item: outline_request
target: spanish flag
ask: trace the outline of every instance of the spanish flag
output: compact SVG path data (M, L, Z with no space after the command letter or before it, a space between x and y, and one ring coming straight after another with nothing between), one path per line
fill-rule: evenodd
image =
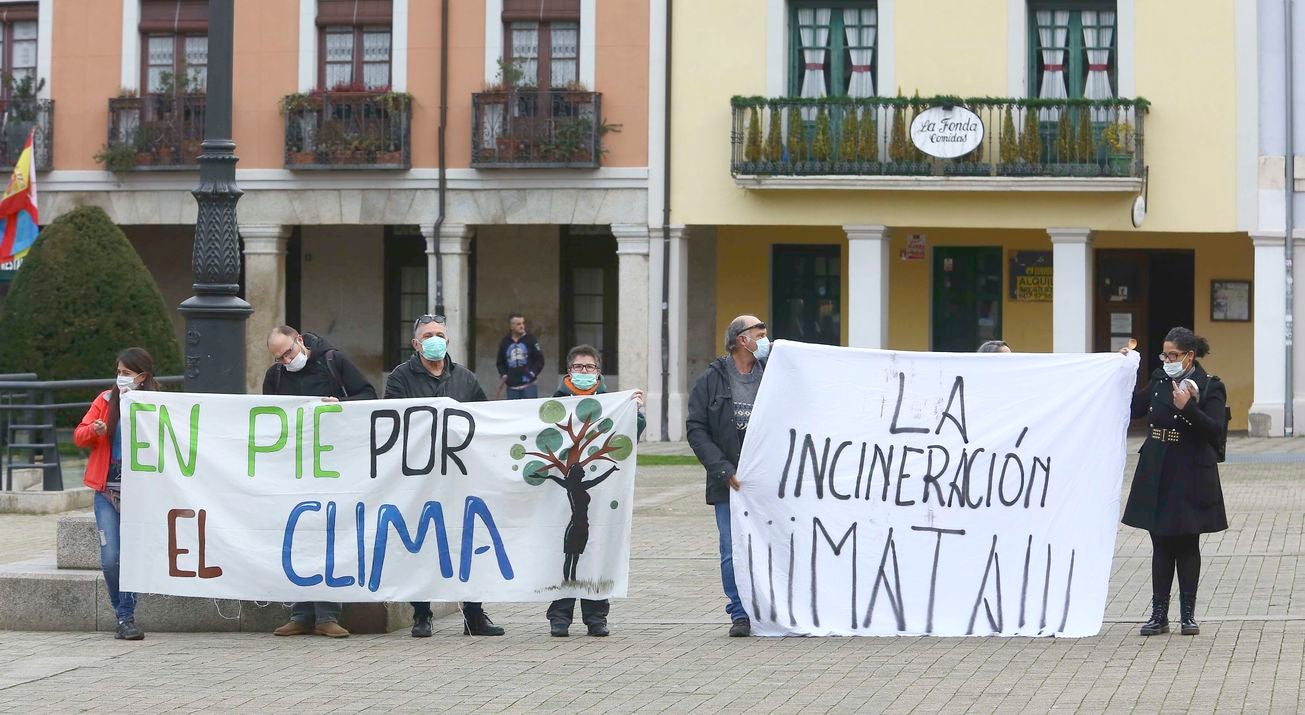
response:
M35 185L33 144L35 129L33 129L14 167L11 177L0 201L0 264L9 263L22 258L32 247L39 231L38 222L37 194Z

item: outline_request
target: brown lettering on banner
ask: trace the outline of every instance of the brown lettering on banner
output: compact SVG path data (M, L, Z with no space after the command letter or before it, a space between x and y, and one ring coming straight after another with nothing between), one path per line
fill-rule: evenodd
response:
M177 543L176 523L179 518L195 518L195 511L191 509L170 509L168 513L168 551L169 577L195 577L197 572L179 569L177 561L178 556L189 553L188 549L178 548Z

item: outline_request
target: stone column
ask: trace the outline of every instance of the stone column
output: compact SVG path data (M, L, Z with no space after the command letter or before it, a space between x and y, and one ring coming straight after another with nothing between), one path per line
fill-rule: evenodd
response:
M1048 228L1048 232L1053 249L1053 351L1057 353L1086 353L1092 350L1092 322L1093 312L1091 228Z
M1249 430L1252 437L1283 436L1285 393L1285 300L1284 239L1282 232L1251 233L1254 255L1253 305L1254 309L1253 336L1254 381L1253 400L1249 414Z
M648 391L649 385L644 384L649 372L650 355L648 338L649 330L649 227L642 224L612 224L611 229L617 241L619 286L618 303L618 336L617 351L619 360L617 380L611 387L622 390L640 388Z
M687 229L683 226L670 226L670 255L669 289L666 302L669 315L669 387L663 400L662 335L662 289L663 261L667 251L661 227L650 230L648 295L649 296L647 412L649 440L662 439L661 416L664 408L669 419L665 435L672 441L684 440L687 409L687 267Z
M474 349L470 342L469 271L470 242L475 230L471 226L459 223L443 223L436 237L434 224L422 224L420 228L427 244L428 264L428 307L432 313L439 312L441 306L436 305L437 295L436 282L437 270L436 248L439 253L442 264L443 304L442 308L450 334L450 353L456 362L465 363Z
M848 265L848 346L853 347L886 349L888 344L890 265L888 232L884 225L844 225L844 230L849 240Z
M245 298L254 311L246 323L246 390L252 394L261 392L263 378L271 359L266 346L266 339L271 330L285 321L286 259L286 242L293 227L273 224L244 224L237 227L243 242L245 285ZM304 326L291 326L302 330Z

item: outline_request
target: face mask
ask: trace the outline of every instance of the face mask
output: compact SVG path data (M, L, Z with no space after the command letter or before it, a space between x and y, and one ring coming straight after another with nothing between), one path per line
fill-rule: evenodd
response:
M763 337L755 341L756 349L751 351L754 357L758 360L765 360L768 356L770 348L768 337Z
M128 376L117 376L116 383L120 393L128 392L136 388L136 377Z
M1167 375L1173 378L1177 378L1184 374L1186 371L1181 360L1175 362L1165 363L1163 368Z
M301 370L305 367L307 360L307 354L302 348L299 353L286 365L286 369L291 372L297 372Z
M599 376L596 374L573 372L570 375L572 384L577 388L581 390L588 390L594 387L598 382Z
M431 336L421 342L421 351L423 356L428 360L435 361L439 361L445 358L447 351L447 341L444 337L438 336Z

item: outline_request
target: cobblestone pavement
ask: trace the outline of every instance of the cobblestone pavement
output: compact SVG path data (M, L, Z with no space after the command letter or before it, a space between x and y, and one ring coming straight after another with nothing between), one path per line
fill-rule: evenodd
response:
M631 598L613 603L611 638L548 638L542 604L486 604L493 617L509 631L505 638L463 638L457 617L438 620L434 639L411 639L405 631L338 641L253 634L150 634L141 644L116 641L106 634L0 632L0 712L131 711L349 712L426 711L481 712L854 712L1300 712L1305 642L1305 572L1299 570L1305 530L1305 465L1291 461L1298 449L1282 441L1237 440L1229 451L1247 461L1222 465L1231 529L1204 538L1199 637L1136 635L1149 599L1149 543L1145 534L1123 526L1118 540L1105 627L1098 637L1081 639L975 638L728 638L715 554L714 522L702 501L701 472L691 467L642 468L640 472L631 571ZM0 562L28 558L35 544L52 551L55 517L0 516Z

